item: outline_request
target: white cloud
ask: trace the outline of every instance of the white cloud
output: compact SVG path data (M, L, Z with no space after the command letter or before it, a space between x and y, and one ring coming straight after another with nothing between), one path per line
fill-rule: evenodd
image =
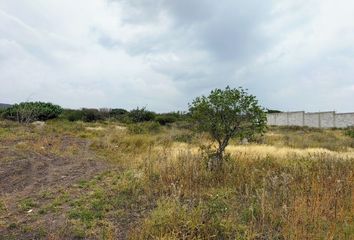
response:
M165 0L148 1L136 0L76 0L50 0L19 1L1 0L0 5L0 102L16 102L30 100L52 101L67 107L120 107L129 108L144 106L156 111L166 111L184 109L195 96L209 92L212 88L243 85L259 97L264 107L287 109L353 111L354 96L353 91L354 55L354 16L351 11L354 6L349 0L321 0L299 1L292 0L240 1L224 0L220 2L196 0L192 2L184 0L175 3Z

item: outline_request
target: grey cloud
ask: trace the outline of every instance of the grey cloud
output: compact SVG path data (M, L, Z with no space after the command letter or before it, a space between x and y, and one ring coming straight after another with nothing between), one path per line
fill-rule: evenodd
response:
M133 46L135 54L144 49L148 49L155 44L163 42L166 48L169 47L168 43L173 44L175 39L180 38L181 45L176 47L187 47L183 43L187 37L191 44L204 50L211 52L218 60L227 61L249 58L265 49L270 43L262 28L262 24L269 19L272 8L269 0L264 1L252 0L247 2L226 0L223 4L213 1L205 1L197 0L195 1L182 0L178 1L155 1L155 4L147 4L143 1L129 1L130 7L134 9L138 12L145 12L145 14L133 17L137 19L144 19L149 16L152 18L160 12L168 12L174 23L173 28L169 31L158 36L153 36L147 39L142 39ZM139 51L138 45L143 46ZM155 8L155 11L150 10Z
M48 100L70 107L133 107L147 105L150 109L158 111L183 110L195 96L206 94L215 87L223 88L227 85L245 87L259 98L265 107L287 110L331 110L346 111L353 110L354 95L353 66L354 17L348 9L354 6L350 1L337 2L333 0L284 0L280 1L268 0L225 0L221 1L203 0L109 0L75 1L63 0L50 3L44 0L34 2L18 1L0 2L0 12L9 13L6 17L0 14L0 81L2 85L0 96L8 102L25 100L27 96L33 96L31 100Z
M202 23L203 21L207 21L213 18L213 10L219 5L214 3L216 1L208 0L203 0L187 1L189 0L172 1L164 0L163 4L167 11L171 13L176 20L176 25L178 28L181 24L185 25L189 25L198 23Z
M204 48L210 51L216 56L218 60L227 61L248 58L259 52L266 47L269 42L262 28L262 24L268 20L272 9L269 1L252 0L247 2L243 1L224 1L223 4L213 1L188 1L173 1L169 9L176 18L177 25L191 25Z
M161 0L107 0L109 4L110 3L119 3L123 8L122 15L123 13L122 18L121 20L128 24L143 24L150 23L156 21L158 17L161 12L161 9L160 9L162 2Z

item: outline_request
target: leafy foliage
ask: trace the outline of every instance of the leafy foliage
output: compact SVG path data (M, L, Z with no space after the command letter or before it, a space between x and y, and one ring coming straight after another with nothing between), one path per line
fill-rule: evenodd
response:
M145 122L130 124L128 126L128 131L133 134L151 134L158 133L160 130L160 124L156 122L152 121L148 121L150 122Z
M118 120L122 120L125 116L126 117L129 112L128 111L124 109L119 108L117 109L111 109L109 113L110 113L110 117Z
M155 118L155 122L156 121L161 125L166 125L177 121L177 118L171 115L167 115L167 114L165 115L160 115Z
M349 127L351 128L348 128L345 132L346 135L354 139L354 127Z
M105 119L104 118L104 114L103 113L96 109L82 109L82 115L83 113L82 120L85 122L92 122Z
M198 97L190 104L189 109L192 119L199 130L208 132L218 145L216 152L213 152L215 158L214 162L219 168L222 164L224 151L229 142L232 137L237 137L241 138L250 137L257 133L262 133L265 131L266 123L266 116L264 112L264 109L259 106L256 97L248 94L243 88L233 89L227 86L225 90L218 89L212 90L209 96Z
M0 107L0 119L4 117L4 115L5 109L1 109Z
M134 123L149 121L154 120L155 116L155 113L152 112L147 110L146 109L145 107L141 108L140 109L139 107L135 109L130 111L128 115L129 119Z
M79 121L83 119L83 112L81 110L65 109L61 115L61 118L66 119L72 122L77 121Z
M59 106L51 103L35 102L25 102L13 105L5 110L3 116L7 119L17 121L21 123L27 123L39 120L39 121L43 121L51 119L56 118L62 113L63 109Z
M283 111L271 109L267 109L267 113L280 113Z
M111 118L119 120L123 120L123 118L127 117L127 113L129 112L123 109L90 109L84 108L80 110L78 110L68 109L64 110L62 115L61 116L61 117L70 121L77 121L92 122L96 121L109 119Z

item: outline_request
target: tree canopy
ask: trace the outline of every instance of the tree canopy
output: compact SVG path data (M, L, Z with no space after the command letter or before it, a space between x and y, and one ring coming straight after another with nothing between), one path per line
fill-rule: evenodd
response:
M223 160L223 156L225 149L229 143L229 140L233 137L237 137L241 138L250 137L257 133L262 133L265 131L266 123L266 115L263 108L259 106L258 101L255 96L249 94L242 87L233 89L228 86L223 90L219 89L212 90L208 96L197 97L189 106L191 117L198 129L209 133L212 138L216 141L218 146L215 155L215 161L217 165L221 165Z

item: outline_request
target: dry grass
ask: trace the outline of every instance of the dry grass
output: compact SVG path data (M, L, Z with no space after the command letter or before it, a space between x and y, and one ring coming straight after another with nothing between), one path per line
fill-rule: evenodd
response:
M150 133L144 128L141 134L131 134L124 126L116 127L117 123L100 123L92 124L59 122L50 122L42 129L30 128L25 130L20 126L2 123L0 130L0 136L10 140L31 138L30 143L26 142L21 148L31 148L37 151L50 151L44 147L50 141L52 154L76 155L80 147L75 145L64 150L60 149L63 134L76 138L80 138L90 142L90 149L117 169L99 175L90 180L76 184L65 190L65 198L60 198L44 206L37 206L46 213L39 216L44 218L48 214L56 214L57 206L64 215L69 227L43 235L58 239L62 236L69 238L116 239L263 239L354 239L354 160L353 139L346 136L342 130L280 129L273 129L264 137L255 140L261 144L237 145L236 139L227 149L229 155L222 172L211 172L206 169L206 161L199 149L199 145L209 140L205 136L192 135L188 130L175 128L152 129ZM7 205L0 200L0 215Z
M182 239L219 239L224 238L236 239L350 239L353 235L353 220L354 216L353 205L353 158L323 152L317 155L298 152L296 156L292 150L285 154L284 148L280 154L254 156L253 147L244 147L242 152L231 157L224 167L224 172L217 174L206 171L201 158L196 155L194 149L177 154L173 151L169 152L159 150L149 158L145 160L143 171L147 183L151 183L151 188L157 189L162 200L158 200L158 206L144 222L143 226L138 226L133 232L133 238L145 239L149 238Z

